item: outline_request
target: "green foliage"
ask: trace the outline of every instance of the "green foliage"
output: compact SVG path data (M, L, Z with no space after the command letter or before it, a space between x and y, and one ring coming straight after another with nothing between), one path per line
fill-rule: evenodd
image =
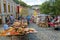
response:
M27 5L28 8L31 8L33 6Z
M19 1L17 0L12 0L15 2L18 4L19 4Z
M27 7L27 4L22 1L20 1L20 5L24 7Z
M31 6L26 4L25 2L21 1L20 0L20 5L24 7L28 7L31 8Z
M60 15L60 0L55 0L55 3L54 1L52 6L50 5L50 1L48 1L44 2L41 6L40 4L40 12L43 13L47 14L52 13L54 13L51 15Z
M43 13L47 14L51 12L52 8L52 6L51 8L49 4L51 4L47 1L48 2L44 2L41 6L40 4L40 9L41 13Z
M56 15L60 15L60 0L56 0L56 2L54 4Z
M17 2L15 3L19 4L24 7L27 7L27 4L22 1L14 0L12 1Z
M21 1L15 0L12 1L17 2L15 3L19 4L24 7L28 7L31 8L31 6L26 4L26 3L20 0Z

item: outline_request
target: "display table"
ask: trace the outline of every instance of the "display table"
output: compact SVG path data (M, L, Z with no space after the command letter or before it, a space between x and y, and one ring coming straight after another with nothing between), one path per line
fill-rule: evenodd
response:
M11 40L13 39L13 36L22 36L26 35L30 33L37 33L37 31L35 29L31 28L22 28L22 31L20 28L17 32L14 28L10 28L12 29L2 31L0 34L0 36L11 36Z
M39 25L41 27L48 27L48 23L46 22L39 22L38 26Z

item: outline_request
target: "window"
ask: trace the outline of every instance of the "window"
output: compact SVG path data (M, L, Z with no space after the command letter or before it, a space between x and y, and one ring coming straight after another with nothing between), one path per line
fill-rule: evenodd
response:
M6 12L6 4L4 2L4 12Z
M0 4L0 14L1 12L1 2Z
M12 7L12 13L13 11L13 5Z
M10 12L10 5L8 5L8 12Z

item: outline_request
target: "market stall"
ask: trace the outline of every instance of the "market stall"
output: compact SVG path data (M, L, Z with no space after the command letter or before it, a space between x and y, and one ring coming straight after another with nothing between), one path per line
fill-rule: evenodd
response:
M17 36L26 35L30 33L36 33L37 31L33 28L28 28L27 25L29 24L25 23L24 23L20 21L18 22L14 22L14 24L13 25L8 28L10 29L5 30L1 32L0 31L0 36L11 36L11 40L12 40L13 35L14 36Z
M40 15L40 17L39 21L38 26L43 27L48 27L48 23L46 17L46 15Z

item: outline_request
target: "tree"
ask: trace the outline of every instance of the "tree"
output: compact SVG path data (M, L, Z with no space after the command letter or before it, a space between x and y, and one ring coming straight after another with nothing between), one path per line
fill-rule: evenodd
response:
M21 6L26 7L27 7L27 4L22 1L19 2Z
M19 1L17 0L12 0L16 3L19 4Z
M50 8L50 3L51 2L47 1L45 2L41 5L40 6L40 12L43 13L47 14L51 12L52 8L51 6Z
M40 7L41 14L42 13L43 13L47 14L52 13L52 15L57 15L55 16L60 15L60 0L55 0L55 3L54 1L52 6L50 5L50 1L47 1L43 3Z
M18 4L20 4L20 6L27 7L31 8L31 6L26 4L26 3L20 0L21 1L16 0L12 0Z
M16 0L12 0L15 2L18 4L19 4L24 7L27 7L27 4L25 2Z
M56 15L60 15L60 0L55 0L54 6L55 8Z
M28 8L31 8L33 6L27 5Z

